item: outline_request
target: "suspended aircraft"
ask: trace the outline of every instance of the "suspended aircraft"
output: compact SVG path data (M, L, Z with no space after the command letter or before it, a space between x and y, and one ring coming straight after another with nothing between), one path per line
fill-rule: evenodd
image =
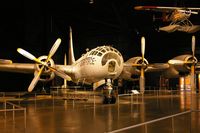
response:
M196 7L174 7L156 6L135 6L134 9L137 10L143 10L150 11L161 12L163 13L162 18L163 21L165 22L169 22L171 23L167 26L161 27L160 26L159 31L165 31L171 33L169 32L180 31L189 33L193 33L196 32L200 30L200 26L198 25L193 25L191 21L189 19L192 14L198 15L200 8Z

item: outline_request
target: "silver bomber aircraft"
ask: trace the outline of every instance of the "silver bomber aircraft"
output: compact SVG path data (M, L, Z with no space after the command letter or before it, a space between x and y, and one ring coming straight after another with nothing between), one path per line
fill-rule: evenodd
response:
M116 99L112 92L112 81L119 78L129 80L135 80L130 77L134 74L140 76L139 80L140 88L140 93L144 93L145 87L145 79L144 74L145 72L164 71L172 72L174 74L179 75L179 71L184 72L188 72L192 68L187 64L193 64L197 62L197 60L194 56L194 54L190 55L184 55L178 56L166 63L159 63L149 64L147 60L144 58L145 46L145 39L146 38L142 37L141 42L141 52L142 56L138 56L131 58L125 62L120 52L116 49L110 46L99 46L95 48L88 51L84 54L77 60L75 60L73 48L72 33L71 27L70 29L69 58L69 63L66 65L55 64L52 58L59 46L61 42L61 38L58 38L50 50L48 56L41 56L37 59L35 56L21 48L16 49L18 52L29 59L34 61L37 63L14 63L10 60L2 59L0 61L0 71L14 72L23 73L34 73L34 77L30 84L28 88L28 92L31 92L34 88L39 80L42 81L49 81L53 79L56 75L62 78L76 83L80 82L93 85L94 89L95 89L101 85L105 85L104 89L108 92L104 99L104 103L115 103ZM47 75L49 78L42 79L41 75Z

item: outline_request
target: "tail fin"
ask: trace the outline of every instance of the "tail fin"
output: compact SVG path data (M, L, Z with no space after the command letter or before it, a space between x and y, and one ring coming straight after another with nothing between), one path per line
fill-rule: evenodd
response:
M73 46L72 34L72 30L70 26L70 30L69 41L69 48L68 55L69 53L68 58L68 65L70 65L74 63L75 61L74 53Z

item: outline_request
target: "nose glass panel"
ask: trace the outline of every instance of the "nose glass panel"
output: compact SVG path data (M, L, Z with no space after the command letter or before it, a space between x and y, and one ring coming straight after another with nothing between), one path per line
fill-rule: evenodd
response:
M102 66L104 66L108 60L113 59L115 59L120 67L121 63L120 58L117 54L113 53L108 53L104 55L101 62L102 64Z
M110 61L108 67L108 72L114 72L115 70L116 63L114 61Z

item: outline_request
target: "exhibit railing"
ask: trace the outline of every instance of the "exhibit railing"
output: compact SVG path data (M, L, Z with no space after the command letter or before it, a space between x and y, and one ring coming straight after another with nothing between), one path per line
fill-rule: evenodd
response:
M26 128L26 118L27 120L26 115L26 109L27 108L23 107L20 106L5 100L4 101L3 103L2 101L2 105L4 106L1 106L0 111L0 113L3 113L4 119L6 124L6 120L10 121L9 120L10 116L12 116L12 120L14 124L15 123L15 119L16 115L17 112L21 112L21 111L23 112L24 120L24 128Z
M186 128L184 129L188 130L184 132L192 132L193 128L192 130L191 120L192 121L191 115L194 113L200 113L199 107L195 102L196 100L199 101L199 97L198 93L194 94L189 90L176 90L172 89L170 90L168 89L164 90L160 90L154 89L156 90L145 90L145 93L143 94L139 93L139 91L134 92L130 92L126 94L119 94L117 98L118 100L118 108L119 108L121 103L122 105L124 100L123 98L125 95L126 101L127 104L127 100L131 106L131 111L133 110L132 107L133 109L132 105L136 104L138 102L143 102L144 98L147 98L152 96L152 93L154 98L158 97L166 96L169 98L170 95L171 97L171 103L169 104L173 105L173 98L176 98L176 96L180 97L184 103L183 107L182 107L184 111L182 112L169 115L155 119L130 126L129 126L111 131L108 131L108 133L127 132L134 132L134 131L138 132L138 130L144 133L152 132L152 127L158 125L163 122L165 121L166 124L166 120L171 121L171 126L168 122L166 125L165 123L163 128L167 128L167 130L172 132L173 133L178 130L176 126L175 125L175 120L180 119L180 118L177 117L182 117L181 119L187 121L188 123L187 125L183 125L182 129ZM163 125L162 125L160 126L159 126L158 130L162 128ZM127 96L129 96L129 99L127 99ZM186 126L187 126L187 128L183 127ZM158 131L153 131L153 132L157 132Z
M101 94L101 91L90 91L90 93L87 92L89 92L87 88L77 88L71 91L67 91L66 89L62 90L59 90L59 88L56 88L56 91L52 91L51 95L49 98L53 100L53 104L54 106L54 102L58 99L61 99L65 101L72 101L74 107L76 100L83 100L88 101L86 100L90 99L94 105L97 103L96 98L97 95ZM123 96L130 96L130 103L133 103L135 99L138 100L142 99L142 96L147 97L152 95L161 96L167 95L167 96L171 95L172 96L179 94L180 94L183 92L187 93L188 91L186 90L184 91L172 89L163 89L159 90L156 88L154 89L147 89L144 94L137 93L130 90L125 94L118 94L117 100L119 105L121 103L119 102ZM111 131L112 132L121 132L127 130L131 130L137 127L143 127L145 131L145 133L148 133L149 124L150 124L164 120L169 119L171 120L171 124L172 130L173 132L175 130L174 121L175 118L176 120L176 117L183 115L191 114L192 111L190 109L189 111L185 111L180 113L174 114L160 118L152 120L142 123L134 125L117 130ZM5 120L7 117L7 112L12 112L13 122L15 119L16 110L17 111L24 111L24 124L26 128L26 108L21 107L10 102L6 101L5 100L4 107L1 111L0 109L1 112L4 112ZM36 97L38 96L38 93L33 92L33 97L36 102L40 98ZM0 98L3 98L7 97L7 93L2 92L1 94L0 92ZM22 97L22 93L20 93L16 95L18 95L18 99ZM84 91L78 91L82 89ZM118 88L114 89L117 90L117 89ZM131 89L134 90L134 89L135 88Z
M132 129L134 129L138 127L144 127L144 133L148 133L148 125L158 122L160 122L164 120L171 119L171 132L174 133L175 131L176 126L175 128L175 122L174 122L176 117L183 115L191 115L192 111L190 110L188 111L186 111L179 113L167 116L156 119L155 119L145 122L130 126L115 130L107 132L108 133L115 133L128 131L132 131ZM165 126L167 126L166 124ZM191 117L190 118L191 120Z

